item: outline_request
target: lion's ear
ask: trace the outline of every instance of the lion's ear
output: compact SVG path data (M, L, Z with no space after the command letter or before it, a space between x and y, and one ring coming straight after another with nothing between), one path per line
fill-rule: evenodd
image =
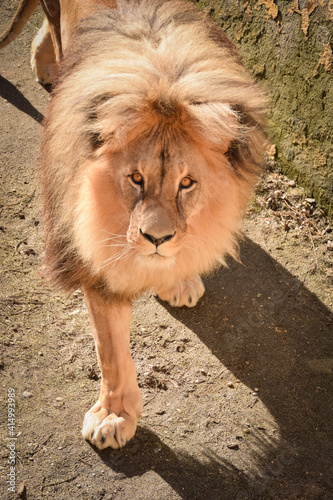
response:
M239 123L237 111L233 110L231 106L227 104L219 102L194 102L189 105L188 110L192 125L196 131L202 138L206 142L211 144L223 154L228 150L230 143L236 139L239 135Z
M103 128L101 122L105 113L103 109L108 102L113 98L113 95L108 93L97 96L95 96L90 103L83 111L85 113L86 117L87 126L88 130L89 140L93 150L97 150L104 144L105 138L103 137L102 128Z
M238 136L231 141L225 154L235 171L240 172L250 172L259 173L264 160L262 155L263 147L268 141L265 131L265 122L263 118L259 116L253 116L245 110L238 108L237 107L238 123Z

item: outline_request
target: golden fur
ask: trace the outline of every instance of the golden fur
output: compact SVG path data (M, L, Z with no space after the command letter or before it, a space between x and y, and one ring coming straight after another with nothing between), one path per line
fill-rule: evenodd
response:
M173 305L193 306L205 291L200 276L223 262L227 254L236 255L239 221L249 199L261 168L264 139L262 129L265 104L262 91L242 65L231 42L208 18L189 3L177 0L119 0L117 10L97 6L94 13L75 26L75 34L70 38L66 30L66 46L58 80L46 116L41 158L46 238L45 274L56 284L68 291L83 287L91 317L102 376L102 388L99 400L86 416L82 434L100 448L121 446L134 435L141 400L132 361L128 352L130 301L144 291L153 290Z
M218 42L210 32L211 24L190 5L179 2L146 1L139 3L121 2L117 11L103 11L83 22L67 58L63 63L62 74L48 111L42 156L48 244L46 261L51 278L67 289L74 289L83 284L103 283L110 292L132 297L145 290L164 284L169 286L194 274L208 271L228 253L234 255L239 218L246 205L259 171L263 142L261 125L263 101L261 92L230 49ZM178 183L188 173L198 181L193 193L183 194L184 207L194 195L198 198L184 218L183 227L176 230L177 238L165 244L172 258L138 257L151 244L140 236L138 223L151 199L162 201L165 195L172 199L167 212L176 228L180 214L177 205ZM145 177L146 190L143 202L128 181L128 174L140 169ZM177 12L190 22L177 22ZM166 171L165 183L161 184L163 167ZM125 254L116 261L122 247ZM157 8L156 22L151 21ZM130 226L131 241L126 237ZM173 181L172 192L168 186Z

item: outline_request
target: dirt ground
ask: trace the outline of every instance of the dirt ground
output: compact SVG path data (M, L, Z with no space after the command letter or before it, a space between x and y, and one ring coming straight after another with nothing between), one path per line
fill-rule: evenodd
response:
M257 195L245 219L240 263L230 260L229 267L205 278L206 294L194 310L172 309L152 297L141 298L133 307L131 347L143 396L144 409L136 435L124 449L98 451L82 439L81 428L84 413L97 399L99 387L99 372L85 306L79 290L70 297L52 292L39 278L38 271L42 250L38 180L35 168L39 147L40 121L48 99L48 93L35 82L29 66L30 41L42 17L36 13L21 36L0 52L0 116L1 200L0 211L1 309L0 400L1 414L0 498L123 500L192 500L333 499L332 394L333 355L332 350L332 318L333 234L329 223L311 199L307 198L302 189L271 168L258 187ZM0 29L6 26L13 8L10 1L4 0L0 9Z

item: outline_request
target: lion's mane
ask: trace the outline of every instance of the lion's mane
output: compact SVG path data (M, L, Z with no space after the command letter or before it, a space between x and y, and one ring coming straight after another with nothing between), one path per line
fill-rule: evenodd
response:
M243 67L231 42L206 16L189 3L172 0L135 1L119 0L117 11L100 7L95 14L80 24L62 63L61 73L47 112L41 157L41 171L44 201L44 220L46 235L45 274L56 284L69 291L82 286L92 286L130 296L154 285L154 280L170 283L211 269L228 254L235 255L239 221L260 171L265 138L262 131L265 102L262 90ZM94 260L96 251L92 228L79 213L85 176L90 164L101 161L100 150L108 143L108 152L119 151L128 144L152 133L165 124L177 134L185 134L201 148L212 169L206 176L223 169L229 181L227 192L214 195L189 222L188 231L201 238L197 247L180 255L174 266L161 274L161 268L149 272L130 259L125 259L113 268L111 278L101 272ZM125 219L116 189L109 200L110 214L116 219ZM124 273L131 277L132 285L120 287L119 282L126 283ZM81 239L77 234L91 232Z

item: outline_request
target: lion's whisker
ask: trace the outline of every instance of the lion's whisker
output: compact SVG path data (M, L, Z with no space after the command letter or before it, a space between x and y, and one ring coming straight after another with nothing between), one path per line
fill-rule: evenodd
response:
M126 234L123 234L115 233L105 230L103 230L101 231L111 236L118 237L126 237Z
M207 242L205 241L208 241L204 238L197 235L195 235L187 234L186 236L186 240L188 238L197 239L201 241Z
M111 265L111 269L120 260L125 258L128 257L134 253L134 249L132 247L128 246L124 248L104 261L104 263L98 270L98 272L110 265Z
M110 244L98 245L98 248L111 248L120 247L125 248L127 244L128 243L112 243Z
M109 270L109 271L113 268L115 264L119 262L121 260L125 258L127 258L134 254L135 252L133 249L132 252L130 251L128 251L127 255L125 251L124 254L119 256L112 264Z

